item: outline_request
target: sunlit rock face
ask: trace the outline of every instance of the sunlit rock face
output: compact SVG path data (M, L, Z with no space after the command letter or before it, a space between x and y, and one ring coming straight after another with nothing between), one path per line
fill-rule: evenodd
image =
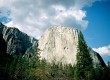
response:
M40 53L41 59L45 59L49 62L51 63L54 62L56 63L61 62L64 64L72 64L72 65L76 64L77 60L76 59L77 50L78 40L78 30L73 28L66 27L60 26L55 26L51 27L47 29L39 40L38 42L39 46L37 47L41 50ZM94 67L101 66L105 66L105 63L104 62L98 53L94 52L92 49L88 48L90 52L90 55L93 60Z
M78 31L76 29L68 28L60 26L53 26L55 27L51 27L45 31L42 37L40 38L39 43L39 47L41 51L40 53L41 58L45 58L48 62L55 62L53 61L57 62L61 62L65 64L72 64L76 63L76 55L77 51L78 37Z
M46 61L51 63L54 62L56 63L61 62L64 64L72 64L72 65L76 64L77 60L76 59L77 50L78 40L78 30L73 28L66 27L60 26L54 26L47 29L39 40L37 40L18 30L17 28L7 27L1 23L0 24L0 56L5 56L7 54L11 55L15 57L18 57L20 55L25 55L23 56L27 59L34 55L33 54L37 52L37 48L41 49L40 50L40 55L41 59L46 59ZM90 48L88 48L91 57L93 61L94 67L104 67L105 65L104 61L103 60L99 54L94 51Z

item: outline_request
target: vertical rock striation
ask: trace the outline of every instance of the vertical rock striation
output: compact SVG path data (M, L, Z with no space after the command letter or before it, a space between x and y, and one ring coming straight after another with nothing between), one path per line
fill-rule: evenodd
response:
M3 44L5 48L4 49L4 50L1 48L2 51L0 51L0 52L4 53L2 52L5 52L4 55L6 53L15 57L19 56L17 55L21 55L25 54L26 50L32 46L33 46L33 44L37 43L37 40L20 31L16 28L8 27L7 27L1 23L0 24L0 40L2 40L2 42L0 42L0 45L2 48Z
M63 62L65 64L74 64L76 61L77 45L78 39L78 31L76 29L61 27L63 26L56 26L52 27L46 30L41 38L40 37L39 43L39 47L41 51L41 55L40 53L41 58L45 58L47 61L51 62L55 61L56 62Z
M61 26L53 26L55 27L51 27L45 31L41 38L40 38L38 42L39 46L38 46L41 51L40 53L41 59L45 59L49 62L51 63L52 62L57 62L55 63L62 62L64 64L72 64L72 65L76 64L77 61L76 60L77 49L78 41L78 30L73 28L68 28ZM95 52L91 49L89 49L91 57L92 57L94 65L94 67L101 66L105 66L105 63L104 62L98 53Z
M64 26L57 26L51 27L45 31L41 38L40 38L38 42L36 39L35 39L22 32L15 28L12 28L4 26L1 22L0 25L0 56L1 59L3 55L5 57L6 54L11 55L15 57L17 57L19 55L24 55L27 59L32 56L33 56L33 54L37 52L37 48L41 49L40 50L40 53L41 59L45 59L49 62L51 63L54 62L56 63L61 62L64 64L72 64L72 65L76 64L77 61L76 60L77 49L78 41L78 31L77 29L62 27ZM99 54L94 51L90 48L87 49L91 52L90 53L91 57L93 60L94 67L104 67L105 65L104 61L103 60Z

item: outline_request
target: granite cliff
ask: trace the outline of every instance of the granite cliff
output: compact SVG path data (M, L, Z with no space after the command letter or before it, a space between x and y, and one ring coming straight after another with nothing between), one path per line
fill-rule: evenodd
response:
M44 57L47 61L51 63L52 62L62 62L64 64L72 64L72 65L76 64L76 56L77 52L78 38L78 30L73 28L68 28L61 26L55 26L53 27L52 27L46 30L42 36L39 40L38 43L39 41L39 49L41 50L40 54L42 60ZM90 48L88 47L91 57L93 60L94 67L101 66L105 66L105 64L100 55L94 51Z
M14 57L18 57L16 56L25 54L26 51L34 45L37 44L37 40L20 31L16 28L8 27L7 27L1 23L0 24L0 55L6 54L10 55Z
M51 63L51 62L55 61L55 63L60 62L62 62L64 64L72 64L72 65L76 64L77 45L78 43L78 31L77 29L62 27L64 26L55 26L51 27L44 32L44 33L38 41L35 39L22 32L15 28L9 27L7 27L1 23L0 24L0 56L6 54L10 55L14 57L17 57L19 55L23 55L27 58L31 57L36 51L38 47L40 49L40 53L41 59L46 59L46 61ZM100 66L105 66L105 64L103 60L99 54L94 51L90 48L88 48L90 52L91 57L93 60L94 65L95 67Z

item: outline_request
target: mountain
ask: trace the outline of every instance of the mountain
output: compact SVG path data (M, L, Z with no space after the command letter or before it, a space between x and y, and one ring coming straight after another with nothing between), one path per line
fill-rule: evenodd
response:
M19 59L19 56L23 56L23 54L26 58L27 59L35 52L38 45L37 43L38 41L34 38L33 38L22 32L16 28L11 27L7 27L1 23L0 24L0 80L13 80L9 74L10 73L9 71L5 71L7 70L6 67L7 65L11 65L11 64L15 59ZM13 69L16 68L16 65L12 66L14 67L11 66ZM10 68L9 66L8 69ZM14 71L10 71L12 72ZM16 63L17 65L17 62Z
M51 63L54 62L56 63L61 62L64 64L72 64L72 65L76 64L77 61L76 60L77 49L78 41L78 32L80 32L76 29L72 28L68 28L61 26L53 26L55 27L51 27L45 31L41 38L40 38L38 42L39 46L38 47L41 51L40 53L41 59L45 58L46 60L47 61ZM88 49L90 53L91 57L93 60L94 67L100 67L100 66L102 67L103 66L104 68L105 64L103 60L99 54L94 51L90 48L88 46Z
M54 26L47 29L44 33L39 40L37 40L34 38L33 38L22 32L16 28L11 27L7 27L1 23L0 24L0 80L39 80L60 80L58 79L65 80L73 80L73 79L75 76L75 74L74 74L77 68L75 64L79 61L76 60L77 51L77 47L79 39L79 31L76 29L67 27L59 26ZM110 74L109 76L110 69L108 68L106 68L106 66L102 58L97 52L93 51L90 47L85 47L86 51L89 51L90 55L89 57L91 57L93 61L91 64L93 63L94 69L94 76L92 80L109 80ZM62 65L64 64L67 64L63 66ZM86 70L84 69L79 69L82 70ZM43 60L39 60L39 58L41 59ZM87 57L86 61L88 59ZM86 71L83 72L86 73ZM60 63L61 63L63 64L59 64Z
M26 51L34 45L37 44L37 40L20 31L16 28L8 27L7 27L1 23L0 24L0 55L2 55L6 54L10 55L14 57L18 57L16 56L25 54Z
M52 62L62 62L64 64L72 64L72 65L76 64L77 44L78 46L78 30L73 28L69 28L61 26L54 26L47 29L44 33L39 40L37 40L18 30L17 28L7 27L1 23L0 24L0 55L5 55L7 54L12 56L16 58L18 55L22 55L27 58L31 57L36 51L38 47L40 49L40 53L41 59L46 59L46 61L51 63ZM95 67L100 66L105 66L105 64L103 60L99 54L94 51L90 48L88 46L88 48L90 52L91 57L93 60L94 65Z

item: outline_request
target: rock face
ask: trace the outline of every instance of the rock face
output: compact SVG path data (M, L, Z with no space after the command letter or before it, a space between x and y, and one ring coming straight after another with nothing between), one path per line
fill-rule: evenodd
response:
M33 52L34 53L36 51L38 44L37 45L37 40L28 36L27 34L23 33L17 29L15 28L7 27L1 23L0 24L0 80L11 80L11 77L7 74L6 65L7 64L9 65L11 61L15 58L18 58L20 54L20 56L24 55L22 56L26 57L24 58L28 60L30 56L31 58Z
M60 61L64 63L68 63L73 64L76 62L76 56L77 48L78 36L77 32L78 33L76 29L71 29L59 26L58 27L54 26L55 27L52 27L48 29L44 32L44 35L40 38L39 43L39 47L41 51L41 54L40 54L43 59L44 57L47 61L51 62L54 61L58 61L56 62Z
M105 67L106 65L103 60L101 56L96 52L94 51L90 48L89 47L89 51L91 56L93 60L93 63L94 67Z
M76 56L77 52L78 38L78 30L76 29L68 28L60 26L56 26L52 27L46 30L43 35L39 40L38 42L39 46L40 51L41 49L41 55L40 53L41 59L45 58L47 61L51 63L52 62L62 62L64 64L72 64L72 65L76 64ZM95 52L91 49L89 49L90 51L91 56L93 60L94 65L96 68L97 64L99 66L105 66L105 65L101 57L98 57L101 55L97 55L99 54Z
M0 62L0 65L3 62L6 57L7 54L10 55L14 56L12 57L17 57L19 55L24 55L24 57L28 58L34 55L32 54L35 53L37 50L38 47L41 51L40 53L41 59L45 59L44 58L49 62L56 62L54 63L62 62L64 64L72 64L72 65L76 64L77 61L76 60L77 49L78 41L78 30L76 29L68 28L60 26L55 26L50 28L45 31L43 35L39 40L39 41L18 30L19 29L4 26L1 22L0 25L0 59L5 56L5 58L2 59L4 60ZM94 51L90 48L88 48L90 52L91 58L93 59L94 67L100 66L98 67L104 67L105 65L104 61L103 60L99 54Z
M27 50L29 48L36 43L37 43L37 40L28 36L27 34L23 33L17 29L15 28L13 28L9 27L11 28L4 26L1 22L0 24L0 41L1 39L0 44L0 52L2 53L6 53L15 57L17 57L19 55L23 55Z

